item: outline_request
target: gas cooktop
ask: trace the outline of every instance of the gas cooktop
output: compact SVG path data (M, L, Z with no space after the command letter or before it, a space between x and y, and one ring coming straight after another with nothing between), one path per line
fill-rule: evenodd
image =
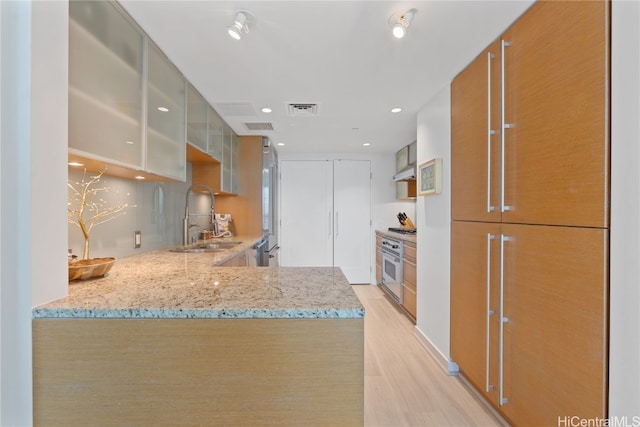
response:
M395 232L403 234L416 234L416 228L408 228L404 227L400 228L389 227L388 230L389 231Z

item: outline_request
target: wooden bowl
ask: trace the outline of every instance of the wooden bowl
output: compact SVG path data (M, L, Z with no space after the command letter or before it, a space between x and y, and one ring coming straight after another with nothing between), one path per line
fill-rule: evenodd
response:
M98 277L101 277L108 273L115 262L115 258L109 257L103 258L94 258L90 259L69 261L69 281L78 280L85 280Z

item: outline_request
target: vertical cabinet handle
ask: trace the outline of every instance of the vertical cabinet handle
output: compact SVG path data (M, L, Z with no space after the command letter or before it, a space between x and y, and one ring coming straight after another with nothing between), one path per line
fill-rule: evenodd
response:
M332 229L332 213L330 210L328 213L328 234L329 238L331 238L333 230Z
M338 237L339 229L339 214L336 210L335 217L335 236Z
M510 206L506 205L505 200L505 130L514 126L506 123L505 110L505 47L509 47L510 43L504 40L501 40L501 212L510 211Z
M495 211L495 207L491 205L491 135L495 134L495 130L491 130L491 108L492 104L491 99L491 62L496 56L490 52L487 52L487 212Z
M500 312L499 345L499 406L501 406L508 402L508 400L504 395L504 324L509 322L509 318L504 316L504 246L505 242L510 240L510 237L501 234L500 249Z
M495 388L490 383L490 317L496 313L491 308L491 242L496 236L487 232L487 256L486 263L487 261L486 272L486 305L487 309L486 313L486 358L485 375L486 373L485 382L485 391L489 392Z

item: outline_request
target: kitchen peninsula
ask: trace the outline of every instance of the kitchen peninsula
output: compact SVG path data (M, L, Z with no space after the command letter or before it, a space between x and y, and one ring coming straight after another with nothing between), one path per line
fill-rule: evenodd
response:
M248 247L246 243L224 253L177 253L160 250L119 259L108 276L90 281L69 283L69 296L33 309L34 425L76 425L96 422L121 425L363 425L364 309L339 268L218 267L219 263Z

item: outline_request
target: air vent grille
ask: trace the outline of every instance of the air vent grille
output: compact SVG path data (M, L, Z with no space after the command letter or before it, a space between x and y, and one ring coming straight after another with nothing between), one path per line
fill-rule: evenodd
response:
M244 123L246 127L249 131L272 131L273 127L272 123L268 122L264 122L260 123Z
M318 115L318 103L289 103L287 109L289 117L290 116L309 117L313 117Z

